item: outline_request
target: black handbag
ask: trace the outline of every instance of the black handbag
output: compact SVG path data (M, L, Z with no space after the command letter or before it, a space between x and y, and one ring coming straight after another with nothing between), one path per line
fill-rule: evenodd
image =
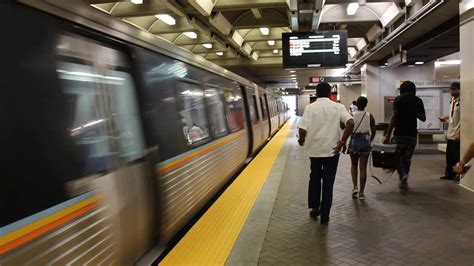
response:
M397 144L388 144L374 143L372 149L372 156L373 166L377 168L392 169L398 169L400 165L400 155L397 148Z

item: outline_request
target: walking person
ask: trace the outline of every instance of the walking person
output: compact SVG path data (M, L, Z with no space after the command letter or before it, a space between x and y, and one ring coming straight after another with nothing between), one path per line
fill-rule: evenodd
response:
M453 180L458 180L458 176L453 170L453 168L460 159L460 82L453 82L450 87L450 91L452 98L450 104L450 112L448 116L442 117L440 119L443 123L448 123L447 141L446 158L446 167L444 176L440 177L440 179Z
M333 189L339 159L339 155L341 151L345 152L347 140L354 127L354 123L352 117L343 105L330 100L331 86L327 83L323 82L318 84L316 88L317 100L305 108L303 116L300 120L298 125L299 131L299 144L304 147L305 153L310 157L311 163L311 169L308 194L308 207L311 209L310 214L314 219L321 214L321 223L326 225L329 221L330 211L332 205ZM340 128L340 122L346 125L343 134Z
M371 148L371 143L375 137L376 134L375 121L374 117L369 113L365 111L368 101L366 97L359 97L356 103L357 107L357 111L354 112L353 116L355 128L352 133L349 148L349 152L351 160L351 173L353 184L352 197L364 200L365 198L364 192L367 178L367 166ZM359 170L360 182L360 191L358 188L358 172Z
M353 115L355 111L359 110L358 109L357 106L356 101L353 101L349 108L350 110L350 114Z
M389 128L385 136L384 143L389 143L392 132L394 129L394 136L391 143L397 144L397 149L400 155L400 164L399 169L397 169L400 181L399 186L400 190L404 191L408 190L408 181L411 165L411 161L417 142L417 120L426 121L425 111L423 102L420 98L416 96L416 85L410 81L404 81L400 87L400 95L395 99L393 116L392 116Z

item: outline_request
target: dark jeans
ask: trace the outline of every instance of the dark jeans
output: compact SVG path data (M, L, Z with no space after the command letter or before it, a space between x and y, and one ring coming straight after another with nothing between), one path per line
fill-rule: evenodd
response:
M449 139L447 143L446 158L446 165L445 176L453 177L456 175L453 171L453 167L459 162L460 158L460 141L450 140Z
M405 176L408 176L410 171L411 165L411 161L416 145L417 141L417 137L403 136L395 136L392 140L393 143L397 144L397 148L400 155L400 166L397 170L400 179Z
M315 209L319 209L321 214L321 219L328 219L330 211L332 204L333 192L333 188L339 159L339 155L331 157L319 158L310 158L311 162L311 169L309 185L308 198L308 204L309 208ZM321 187L321 181L322 183L322 190ZM322 191L322 197L320 196Z

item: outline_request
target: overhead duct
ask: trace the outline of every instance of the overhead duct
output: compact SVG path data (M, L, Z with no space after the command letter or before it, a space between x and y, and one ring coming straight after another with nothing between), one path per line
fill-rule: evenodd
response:
M357 53L357 49L353 47L349 47L348 50L348 54L349 54L351 58L355 58L355 57Z
M250 56L250 58L254 60L255 61L257 61L259 57L259 56L258 52L254 51L253 51Z
M252 51L252 47L247 43L245 43L240 49L240 51L246 55L246 56L250 56L250 55Z
M388 27L393 24L396 20L403 16L404 13L397 4L393 3L391 5L380 18L380 21L383 27Z
M383 29L378 25L376 24L370 28L366 35L369 42L375 41L378 37L382 35L383 31Z
M215 4L216 4L217 1L215 0L188 0L188 3L192 6L200 13L204 16L210 16Z
M407 51L401 51L401 52L392 57L388 58L387 62L387 66L390 67L396 67L406 63L407 61Z
M288 11L288 13L289 23L292 31L295 32L299 30L298 17L297 12L292 11Z
M244 41L243 37L236 31L233 32L235 33L233 33L231 38L229 40L235 45L239 47L241 47Z
M367 43L364 38L360 38L362 39L356 44L356 46L359 51L364 49L367 45Z
M297 12L298 20L298 26L300 31L316 31L319 26L321 19L321 14L323 7L325 3L325 0L317 0L308 2L304 0L299 0L297 5L298 9L298 14Z
M217 14L210 18L209 19L209 23L215 27L219 32L225 35L229 35L232 29L232 25L225 17L222 13L223 12L217 12Z

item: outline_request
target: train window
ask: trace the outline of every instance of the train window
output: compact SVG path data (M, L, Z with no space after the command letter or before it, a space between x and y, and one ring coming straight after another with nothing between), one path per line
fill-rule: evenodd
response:
M209 138L208 123L206 116L206 111L204 101L204 94L202 88L196 84L184 82L178 82L176 88L177 94L179 101L179 111L183 125L183 132L185 135L188 145L193 145L199 142L202 142Z
M248 103L249 104L250 118L253 124L257 123L257 116L255 104L254 100L251 98L249 98Z
M273 100L273 97L270 97L268 102L269 104L270 112L270 116L273 117L275 116L275 108Z
M224 105L222 99L222 95L217 89L209 87L205 89L205 97L209 112L209 116L211 124L211 130L214 135L219 136L227 133L227 127L224 109Z
M244 117L244 113L242 97L238 89L232 90L228 89L224 89L224 95L226 114L229 127L231 131L236 131L244 128L244 124L245 122Z
M260 98L260 100L262 115L263 120L266 120L267 118L267 109L265 104L264 103L262 96L258 97Z
M260 116L258 111L257 104L256 96L254 95L252 95L252 98L254 109L256 116L256 120L260 121Z
M130 75L124 72L109 70L107 74L98 75L95 68L85 65L66 62L58 62L58 75L63 84L63 91L71 113L70 134L76 144L87 158L83 175L106 171L114 158L121 157L127 161L131 161L144 156L144 146L139 119L139 115L134 96L134 90Z

